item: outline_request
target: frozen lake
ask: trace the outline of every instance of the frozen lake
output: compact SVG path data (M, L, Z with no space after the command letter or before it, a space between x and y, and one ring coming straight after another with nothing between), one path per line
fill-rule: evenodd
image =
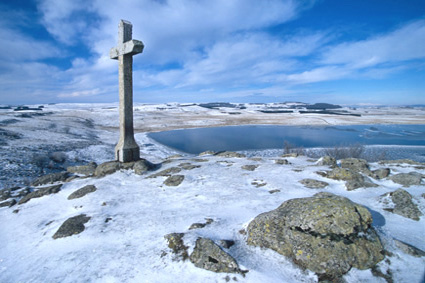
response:
M186 153L197 154L207 150L220 151L228 150L233 151L261 151L273 149L283 149L286 142L295 147L302 147L306 149L321 148L359 144L364 145L368 148L372 148L376 151L385 151L388 157L414 159L418 161L425 161L425 125L361 125L339 126L269 126L259 125L257 126L237 126L178 130L150 133L149 137L162 144Z

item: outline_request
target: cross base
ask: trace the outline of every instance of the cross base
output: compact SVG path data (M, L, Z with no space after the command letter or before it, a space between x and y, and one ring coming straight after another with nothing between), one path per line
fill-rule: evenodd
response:
M118 144L115 149L115 157L117 161L124 162L130 162L140 160L140 150L139 146L136 145L136 147L128 148L123 148L122 146L118 146Z

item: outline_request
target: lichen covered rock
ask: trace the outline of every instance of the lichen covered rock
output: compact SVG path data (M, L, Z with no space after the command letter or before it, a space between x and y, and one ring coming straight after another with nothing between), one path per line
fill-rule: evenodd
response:
M190 261L197 267L201 268L215 272L236 273L243 273L240 269L235 259L225 252L217 245L211 240L206 238L198 238L196 242L195 248L190 256Z
M291 258L300 266L316 272L320 278L336 278L346 273L353 267L360 269L366 269L370 268L383 259L383 248L378 236L371 226L372 220L370 212L364 207L345 198L328 193L320 193L308 198L293 199L285 202L275 210L261 214L252 221L247 228L248 234L247 242L251 245L272 249L281 254Z
M402 189L399 189L395 191L386 194L382 197L384 202L388 207L384 209L407 218L414 220L419 221L422 214L417 206L412 200L412 196L406 191ZM387 199L390 198L390 201Z

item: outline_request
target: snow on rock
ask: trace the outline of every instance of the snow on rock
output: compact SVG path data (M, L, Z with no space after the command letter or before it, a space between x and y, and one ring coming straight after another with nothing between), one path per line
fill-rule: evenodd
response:
M327 178L316 174L317 170L329 170L330 166L319 166L307 157L287 157L289 164L284 166L275 163L276 157L246 158L231 154L224 155L182 156L163 160L161 167L138 175L131 166L122 166L112 173L101 177L82 177L63 183L60 191L9 208L5 207L0 208L0 282L106 282L212 282L235 278L240 282L317 282L318 276L311 271L302 269L289 259L268 249L250 246L246 242L246 229L251 221L260 214L275 209L288 200L312 197L316 192L325 192L346 198L367 208L373 219L372 225L388 253L376 267L363 271L352 267L344 277L347 282L374 281L385 280L376 276L389 276L396 282L421 282L424 273L425 257L411 256L397 246L394 238L424 251L425 218L421 216L417 221L389 212L380 197L397 189L399 185L387 179L375 180L377 187L348 191L343 181ZM193 253L199 238L208 239L219 246L222 240L233 241L234 245L228 248L221 247L246 273L217 273L198 268L188 260L176 262L173 247L184 249L179 254L186 259ZM78 226L71 236L53 239L54 235L67 220L78 216L86 222ZM419 196L423 193L423 185L413 185L406 188L421 211L425 212L425 199ZM68 195L86 186L95 186L97 191L69 201ZM328 183L326 187L313 190L305 187L300 180L311 179ZM406 164L404 169L390 164L393 173L416 171L423 174L425 170ZM185 179L177 186L167 186L164 181L177 173ZM179 235L181 242L170 243L165 235ZM257 165L254 171L242 170L242 166ZM376 170L385 165L374 163L369 166ZM198 225L194 228L194 223L202 224L209 218L208 225Z

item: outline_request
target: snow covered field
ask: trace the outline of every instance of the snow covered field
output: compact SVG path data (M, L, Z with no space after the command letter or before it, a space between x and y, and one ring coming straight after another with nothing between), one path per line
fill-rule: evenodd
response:
M123 170L102 178L77 179L64 184L60 192L8 208L0 208L0 282L224 282L228 280L242 282L317 282L317 276L311 272L302 270L287 259L274 252L245 245L245 236L240 233L256 215L277 208L282 202L294 198L311 196L320 191L329 192L346 197L369 208L374 218L374 226L390 255L377 266L384 272L390 270L395 282L423 282L425 271L425 257L413 257L396 248L393 238L425 250L425 217L415 221L387 211L380 195L396 190L402 186L387 179L374 181L379 187L347 191L343 182L322 177L314 172L330 169L306 157L287 158L291 165L275 164L276 156L263 156L258 159L183 155L163 164L161 170L173 167L182 167L185 162L195 165L194 169L180 172L186 177L181 185L174 187L164 185L165 177L147 178L151 173L136 175L130 170ZM64 104L46 106L43 111L19 112L0 110L1 179L2 187L27 183L37 175L57 171L66 166L94 161L100 163L113 159L113 148L118 138L118 115L116 105L79 105ZM367 124L380 123L425 124L425 112L421 109L365 109L349 110L363 116L341 116L318 114L267 114L258 112L259 105L245 105L247 109L210 109L192 105L136 105L135 117L136 139L141 147L143 157L157 164L178 153L149 139L144 132L182 128L242 124ZM234 240L236 244L226 251L234 257L243 269L249 270L246 276L215 273L196 268L189 261L174 262L163 235L174 232L186 233L185 242L192 251L197 237L205 237L215 240ZM84 213L91 218L82 234L55 240L51 237L67 218ZM348 282L386 282L383 278L375 277L370 270L361 271L353 269L343 278ZM414 172L425 174L425 167L406 164L382 165L373 162L372 169L389 167L392 174ZM414 197L413 202L425 213L424 183L404 188ZM96 185L97 191L79 199L67 200L69 194L86 185ZM312 178L330 183L325 189L309 189L300 184L299 179ZM188 230L192 223L205 223L205 217L215 221L201 229ZM242 170L243 165L258 165L254 171Z

